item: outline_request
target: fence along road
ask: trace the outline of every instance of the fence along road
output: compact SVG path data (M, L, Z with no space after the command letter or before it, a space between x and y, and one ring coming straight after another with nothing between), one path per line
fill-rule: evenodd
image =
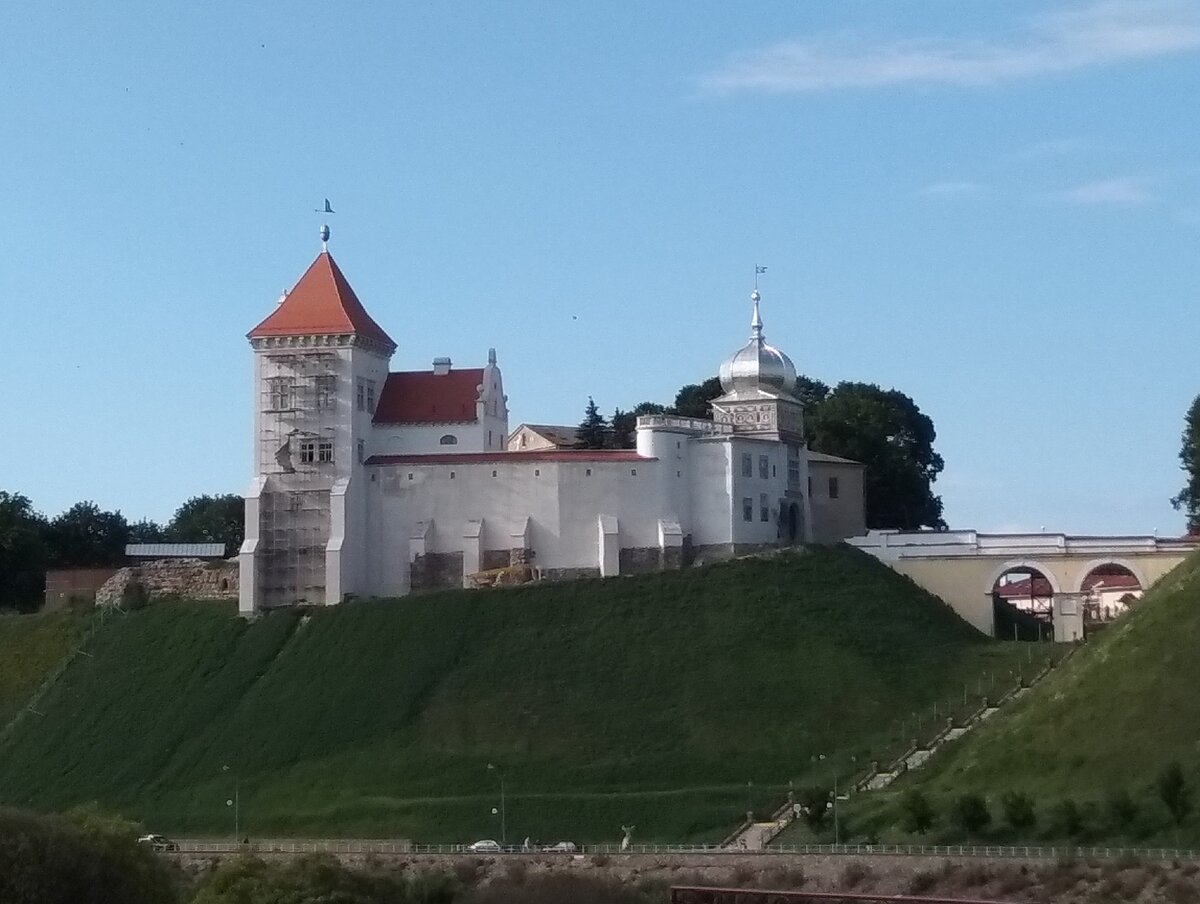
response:
M624 847L618 844L582 845L577 852L545 851L512 845L499 852L474 852L466 845L436 845L416 844L403 840L305 839L260 839L247 843L207 839L187 839L176 841L179 854L279 853L284 854L318 853L353 854L513 856L530 855L567 857L597 855L691 854L723 857L771 857L780 855L841 856L859 857L890 856L944 857L1031 860L1135 858L1150 861L1200 861L1200 850L1165 848L1155 848L994 845L779 845L755 852L710 845L643 844Z

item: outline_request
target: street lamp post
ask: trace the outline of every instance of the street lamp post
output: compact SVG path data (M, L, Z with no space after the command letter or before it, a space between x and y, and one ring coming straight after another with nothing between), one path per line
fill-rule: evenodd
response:
M235 844L238 842L240 813L240 778L235 772L235 793L232 800L226 799L226 806L232 806L234 814L234 840ZM229 772L231 767L227 764L222 767L222 772Z
M500 796L501 838L501 844L506 846L506 798L503 772L498 767L491 763L487 765L487 771L494 771L497 775L499 780Z

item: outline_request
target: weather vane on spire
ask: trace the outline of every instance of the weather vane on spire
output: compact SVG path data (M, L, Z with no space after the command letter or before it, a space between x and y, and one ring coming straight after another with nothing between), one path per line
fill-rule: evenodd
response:
M755 275L754 288L756 292L758 289L758 276L765 273L768 267L755 264Z
M321 239L323 252L327 252L327 246L330 235L330 229L327 223L321 226L319 233ZM329 199L325 197L323 209L314 209L314 212L325 214L334 214L335 212L332 207Z

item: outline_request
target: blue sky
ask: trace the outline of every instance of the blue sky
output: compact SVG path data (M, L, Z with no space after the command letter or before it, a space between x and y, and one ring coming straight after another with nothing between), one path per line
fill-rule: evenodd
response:
M770 267L762 283L766 335L813 378L872 381L908 392L934 420L946 469L938 485L952 527L1178 533L1183 520L1167 503L1182 483L1177 457L1183 413L1198 391L1200 267L1200 2L794 1L771 3L202 3L25 4L0 33L4 230L0 269L5 417L0 432L0 488L22 491L51 516L80 498L163 520L190 494L244 491L250 472L251 355L244 336L316 255L320 200L334 201L332 251L372 314L400 344L392 369L424 368L438 354L475 366L496 346L516 422L578 422L589 394L605 409L670 398L681 384L706 378L747 336L754 263Z

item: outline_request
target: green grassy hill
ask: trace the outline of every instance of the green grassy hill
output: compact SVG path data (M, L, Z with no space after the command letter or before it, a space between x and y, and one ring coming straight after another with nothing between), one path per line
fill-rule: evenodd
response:
M77 613L66 611L34 615L0 614L0 731L9 722L42 683L72 650L79 641L85 622L85 617Z
M1170 762L1179 762L1192 789L1193 810L1200 806L1200 556L1192 556L1149 591L1134 612L1110 626L1016 704L937 756L928 769L897 785L895 793L862 796L859 807L863 819L889 838L897 838L899 799L904 787L918 787L944 811L955 797L967 791L987 797L996 822L1002 822L1001 796L1007 791L1029 794L1038 812L1037 826L1018 834L999 824L987 831L993 838L1038 836L1058 840L1068 834L1052 823L1063 801L1070 798L1083 815L1081 840L1174 844L1177 836L1156 788L1157 777ZM1109 813L1108 799L1119 793L1127 794L1139 812L1127 823ZM1180 828L1179 841L1200 848L1200 820L1193 814ZM943 823L937 834L962 837Z
M500 834L489 809L499 803L493 762L505 775L509 838L613 839L622 823L636 823L638 840L717 839L737 823L750 801L762 810L784 798L787 785L879 755L900 738L899 716L955 695L979 676L1019 668L1026 651L985 639L906 579L853 550L843 548L721 564L673 573L489 591L454 591L389 601L354 603L312 613L275 612L248 624L222 606L162 603L105 624L38 708L46 715L22 721L0 745L0 801L52 811L90 800L168 833L230 833L233 819L224 803L239 785L243 831L253 834L408 836L423 840L461 840Z

